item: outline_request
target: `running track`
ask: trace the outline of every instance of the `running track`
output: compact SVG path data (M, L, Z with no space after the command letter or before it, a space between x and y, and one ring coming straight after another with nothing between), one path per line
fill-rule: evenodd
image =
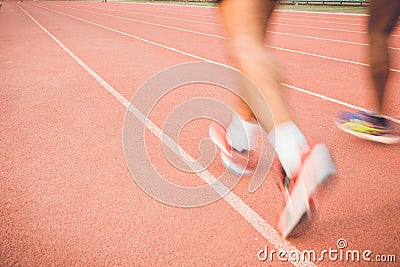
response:
M148 78L167 67L186 62L207 60L229 65L230 61L224 50L224 34L215 8L204 8L126 3L77 2L24 2L20 5L6 1L0 9L1 137L0 266L115 266L221 266L292 265L278 260L261 262L256 257L260 249L312 250L337 249L336 241L345 237L349 249L362 251L367 249L376 254L400 256L400 231L399 146L387 146L359 140L341 132L333 125L332 118L341 109L368 108L367 97L368 77L365 16L281 11L276 12L266 45L271 46L285 70L286 78L284 90L299 125L310 139L326 143L334 156L339 173L321 194L320 213L303 234L285 240L275 233L277 211L282 204L280 196L272 178L278 174L273 170L255 193L248 193L249 178L243 178L227 198L199 208L177 208L162 204L145 194L134 182L125 164L122 143L122 129L127 102ZM164 176L181 185L198 185L204 183L199 176L182 172L171 167L163 157L160 139L148 131L147 148L156 166ZM398 27L390 42L393 59L386 114L398 122L400 118L400 32ZM174 94L164 99L151 119L160 128L166 115L179 103L194 96L208 96L234 103L234 99L206 86L198 94L188 91ZM183 131L179 143L191 156L198 157L197 145L207 134L207 123L200 122ZM217 178L223 171L222 165L216 160L208 171ZM326 256L325 261L314 263L318 266L341 266L347 263L329 261Z

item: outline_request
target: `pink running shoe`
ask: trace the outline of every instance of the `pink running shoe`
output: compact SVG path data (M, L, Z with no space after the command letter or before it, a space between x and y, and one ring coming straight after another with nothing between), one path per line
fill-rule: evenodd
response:
M241 176L246 175L251 175L254 171L255 168L251 165L250 157L251 151L247 151L247 150L240 152L231 147L228 141L229 137L225 128L220 125L216 123L211 123L209 127L209 135L211 139L214 143L221 151L221 158L222 162L226 169L237 175Z
M302 164L297 175L293 179L289 180L283 172L282 179L280 187L284 195L286 204L280 216L278 224L278 229L284 237L288 236L292 231L303 219L311 214L312 208L315 208L313 204L313 196L319 186L330 177L336 174L336 170L333 163L331 156L326 146L322 144L318 144L311 148L310 152L304 155Z

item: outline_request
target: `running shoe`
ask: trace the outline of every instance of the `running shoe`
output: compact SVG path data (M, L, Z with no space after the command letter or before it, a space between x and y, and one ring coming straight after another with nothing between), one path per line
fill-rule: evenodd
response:
M398 131L396 131L394 124L390 122L385 118L375 114L363 111L355 112L348 112L342 111L336 116L335 121L336 125L343 131L363 139L386 144L394 144L400 142L400 135Z
M286 237L307 218L310 218L312 211L315 207L313 197L320 185L336 173L332 158L326 146L322 144L317 144L305 155L303 157L303 161L297 175L291 179L287 177L282 168L280 187L285 199L285 206L280 216L278 224L278 229L284 237Z
M250 158L251 151L247 150L242 151L238 151L231 147L228 141L229 136L228 136L226 128L216 123L211 123L209 127L209 135L214 144L221 150L221 159L224 167L236 175L242 176L245 175L251 175L254 171L254 167Z

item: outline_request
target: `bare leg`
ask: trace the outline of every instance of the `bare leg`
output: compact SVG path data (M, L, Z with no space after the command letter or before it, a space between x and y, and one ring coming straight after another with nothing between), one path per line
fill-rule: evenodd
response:
M247 122L254 120L253 110L259 122L268 134L269 139L274 146L280 161L288 176L292 178L301 166L301 156L310 149L303 135L296 125L292 120L281 90L281 75L276 61L271 52L265 47L264 43L266 28L277 2L270 0L224 0L221 4L220 10L223 23L229 37L229 50L237 68L246 75L256 84L262 95L260 96L254 87L249 88L243 87L244 98L248 100L252 110L243 102L240 103L239 117ZM252 127L238 119L233 118L228 128L228 133L230 137L232 147L239 151L252 149L251 145L246 147L246 136L240 129L241 123L250 132L254 132ZM252 143L252 134L247 134L250 143ZM272 111L273 121L270 115Z
M368 22L370 64L371 94L368 107L372 112L348 112L342 111L337 115L336 123L340 129L348 133L363 139L388 144L392 144L400 142L400 137L394 125L382 115L384 112L385 92L387 83L390 73L390 55L388 47L388 40L391 33L392 32L400 14L400 0L371 0L369 21Z
M388 49L388 38L400 14L400 0L371 0L370 15L368 26L368 30L370 39L370 69L372 81L374 97L372 101L372 111L381 114L383 110L384 94L389 74L390 62L390 57Z
M223 23L230 38L229 43L229 49L238 69L254 81L261 91L271 108L276 125L291 120L289 112L280 90L280 74L275 59L264 45L264 41L267 23L275 6L275 2L270 0L224 0L221 4L220 10ZM252 98L250 103L253 109L259 114L268 114L266 104L263 99L256 99ZM239 115L245 120L250 121L254 116L250 108L242 101L240 105ZM268 116L262 116L258 118L261 124L268 133L274 127L273 123ZM250 94L252 92L245 88L245 93Z
M224 0L221 5L221 14L224 25L229 37L229 50L235 62L236 67L253 81L263 95L258 98L254 88L243 88L245 94L244 98L249 100L250 105L257 117L258 122L262 125L275 149L285 175L281 176L282 182L281 189L287 199L294 199L294 202L288 201L286 207L281 215L278 226L283 235L288 235L297 224L302 216L309 207L308 199L320 184L335 172L330 155L326 147L320 144L311 148L292 119L281 91L281 76L276 61L271 53L264 45L266 29L276 3L271 0ZM232 142L232 147L235 148L235 136L242 137L234 130L241 128L233 126L243 123L233 119L227 130ZM240 116L247 121L255 116L247 105L241 102ZM270 110L275 121L270 118ZM294 188L289 196L289 188Z

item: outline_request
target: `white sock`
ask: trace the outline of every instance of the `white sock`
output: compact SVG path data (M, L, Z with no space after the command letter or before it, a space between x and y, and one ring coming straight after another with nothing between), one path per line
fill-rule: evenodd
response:
M289 178L293 178L293 175L298 171L301 164L301 158L302 154L306 152L310 149L308 144L305 138L294 122L289 121L279 124L269 132L268 135L270 142L275 146L275 150L278 155L281 164L286 173Z
M240 118L237 114L233 114L232 119L227 129L228 139L229 144L237 151L250 150L255 149L257 145L257 134L259 130L259 125L256 123L248 122Z

